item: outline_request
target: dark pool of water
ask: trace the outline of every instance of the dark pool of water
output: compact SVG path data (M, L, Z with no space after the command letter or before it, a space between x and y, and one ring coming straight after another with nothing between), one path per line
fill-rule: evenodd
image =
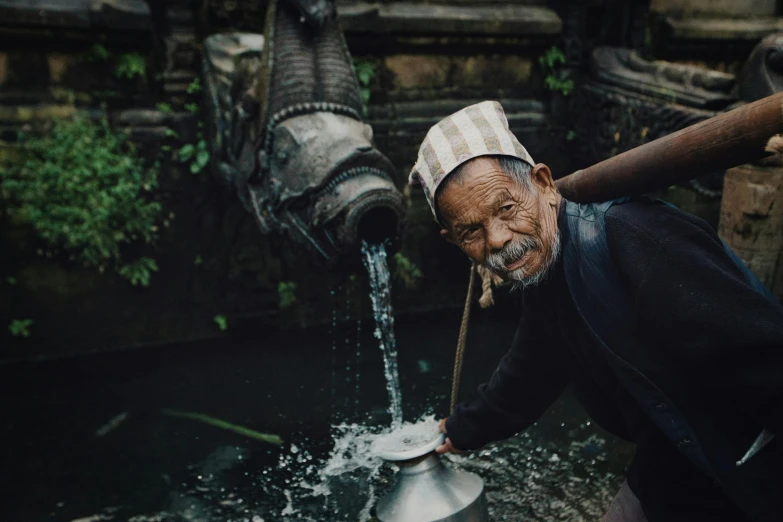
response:
M338 422L389 424L388 397L384 384L382 357L369 322L346 321L334 327L303 331L262 331L218 341L104 354L42 363L16 363L0 366L0 378L5 384L2 457L3 500L0 519L10 522L130 520L136 522L175 520L213 521L346 520L329 502L310 502L306 510L287 498L293 471L277 468L281 455L300 457L301 465L316 466L332 450L331 427ZM591 425L574 401L564 396L535 427L509 441L454 460L455 464L484 475L494 520L589 520L604 508L618 484L630 450ZM459 314L455 311L398 318L396 330L404 408L408 421L426 412L441 414L446 412ZM472 321L463 380L463 398L488 377L508 345L516 325L516 312L497 310L492 313L477 311ZM279 434L286 442L281 448L194 421L161 414L165 408L205 414L262 432ZM119 419L114 429L105 428L111 419Z

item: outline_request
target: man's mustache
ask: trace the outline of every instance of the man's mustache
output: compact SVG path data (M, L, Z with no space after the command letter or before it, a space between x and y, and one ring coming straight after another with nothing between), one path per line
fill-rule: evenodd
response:
M488 256L484 263L485 267L496 273L503 274L508 273L507 265L517 261L532 251L540 250L540 244L536 239L530 236L525 236L524 238L507 243L500 251L492 253Z

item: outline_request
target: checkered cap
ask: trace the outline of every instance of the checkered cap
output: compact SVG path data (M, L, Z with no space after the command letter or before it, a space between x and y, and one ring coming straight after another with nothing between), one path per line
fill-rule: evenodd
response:
M502 155L515 157L533 166L535 165L527 150L521 145L509 128L508 121L501 105L495 101L485 101L465 108L443 119L429 130L419 150L417 161L410 174L408 182L412 185L421 185L434 214L435 214L434 199L438 186L455 168L469 160L480 156L493 155Z

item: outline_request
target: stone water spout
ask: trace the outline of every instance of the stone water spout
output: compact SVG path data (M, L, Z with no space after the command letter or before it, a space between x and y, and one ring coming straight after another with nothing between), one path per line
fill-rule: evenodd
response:
M205 78L211 109L211 136L215 170L219 179L232 186L264 232L284 234L305 247L322 260L333 260L342 252L357 249L362 240L377 242L397 236L404 211L403 197L393 183L394 165L374 147L371 127L363 121L363 109L358 84L331 0L277 0L270 3L264 35L236 33L210 36L205 43Z

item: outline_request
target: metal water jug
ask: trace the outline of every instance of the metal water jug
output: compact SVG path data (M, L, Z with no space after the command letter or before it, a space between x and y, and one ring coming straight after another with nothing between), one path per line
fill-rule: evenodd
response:
M376 517L381 522L489 522L483 481L478 475L462 471L456 471L444 466L434 449L444 442L441 434L437 439L421 447L405 451L379 453L381 458L398 466L397 481L387 495L379 501L376 507Z

